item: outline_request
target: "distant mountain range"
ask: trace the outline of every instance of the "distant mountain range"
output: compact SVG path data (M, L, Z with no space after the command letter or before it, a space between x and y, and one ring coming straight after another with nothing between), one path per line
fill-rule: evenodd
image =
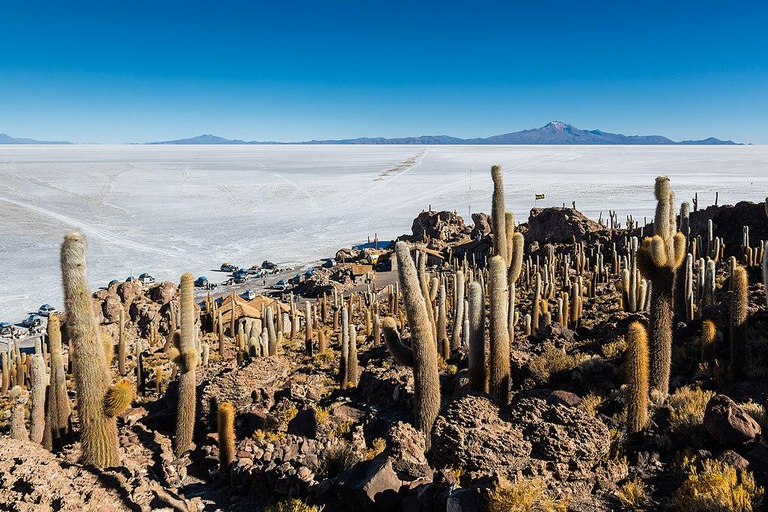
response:
M701 140L688 140L677 142L661 135L630 135L616 134L594 130L583 130L559 121L552 121L543 127L481 138L465 139L444 135L392 138L376 137L372 138L366 137L349 139L327 140L315 140L289 143L234 140L207 134L185 139L148 143L149 144L182 145L189 144L334 144L357 145L446 145L465 144L488 145L546 145L550 144L569 145L738 145L730 140L722 140L712 137Z
M8 135L4 133L0 133L0 144L72 144L71 142L65 141L40 141L29 138L15 138Z

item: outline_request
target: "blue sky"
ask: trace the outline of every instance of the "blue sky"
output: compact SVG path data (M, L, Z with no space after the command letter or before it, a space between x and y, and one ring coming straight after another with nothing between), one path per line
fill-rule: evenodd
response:
M692 2L553 0L452 2L346 1L234 2L45 2L0 0L0 132L42 139L65 139L81 142L118 143L172 139L210 133L232 138L267 140L446 134L463 137L486 136L540 126L556 118L582 128L632 134L662 134L677 140L712 136L762 144L768 143L768 2Z

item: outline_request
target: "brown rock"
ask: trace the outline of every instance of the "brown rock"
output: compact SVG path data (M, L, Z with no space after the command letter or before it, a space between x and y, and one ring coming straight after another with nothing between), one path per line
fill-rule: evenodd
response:
M150 288L149 293L150 299L159 304L164 305L170 302L177 294L177 287L174 283L168 282L162 282Z
M596 222L589 219L580 212L571 208L535 208L531 210L528 222L529 231L526 239L529 243L535 241L542 243L569 243L574 236L578 242L589 236L607 230Z
M484 238L492 233L491 217L484 213L474 213L471 215L474 225L471 232L471 236L473 239Z
M710 435L723 445L748 443L761 433L760 425L739 406L728 397L724 395L719 394L712 397L707 404L704 419L704 427Z
M105 323L115 323L119 321L119 313L122 308L120 297L116 294L108 294L102 303L102 312Z
M440 249L450 243L454 243L469 238L471 232L471 228L465 225L463 218L454 212L446 211L424 211L414 220L412 226L413 240L419 242L431 242L430 248ZM436 246L433 242L439 242Z

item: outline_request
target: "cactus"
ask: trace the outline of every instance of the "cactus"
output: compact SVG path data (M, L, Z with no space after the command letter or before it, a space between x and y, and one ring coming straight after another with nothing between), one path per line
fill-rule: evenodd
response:
M176 436L174 440L174 453L178 457L188 450L192 442L194 431L196 399L196 380L195 373L198 355L194 345L195 332L194 327L195 314L194 305L194 279L191 273L185 273L181 276L180 293L180 314L181 320L179 344L180 362L179 368L180 372L178 401L176 423Z
M626 370L627 398L627 428L630 433L638 432L646 427L648 420L648 402L649 392L648 369L648 343L646 330L643 325L635 321L630 324L626 337L628 344Z
M469 284L469 305L468 309L469 325L469 336L468 375L470 390L480 392L488 392L488 380L484 333L485 327L485 310L482 287L479 282L475 281Z
M126 379L111 386L106 394L105 403L105 412L110 418L118 415L125 411L130 405L134 397L134 391L132 385Z
M492 208L492 228L494 240L493 250L493 254L501 257L508 262L506 232L506 228L505 224L506 218L505 200L503 186L503 171L500 165L493 165L491 171L493 183Z
M272 307L271 306L266 308L266 327L268 335L268 339L269 355L273 356L277 355L277 336L275 327L274 314Z
M136 373L136 381L137 391L143 393L146 391L145 384L143 354L143 348L142 344L140 340L136 340L134 347L134 355L136 363L135 371Z
M397 327L397 323L394 317L385 317L382 321L383 336L388 350L390 354L397 363L403 366L413 367L413 352L411 348L402 343Z
M48 378L46 370L46 364L43 355L39 353L32 356L30 368L31 370L31 392L32 404L30 416L30 440L35 443L42 443L45 427L45 402L46 392L48 385Z
M450 344L446 341L448 340L447 327L448 322L447 317L446 292L445 285L441 285L439 288L437 300L437 341L442 353L442 357L447 360L450 356Z
M210 347L208 343L204 343L202 346L202 366L208 366L209 362L210 352Z
M65 237L61 250L61 265L68 330L70 342L77 355L73 363L75 386L77 393L79 417L81 426L82 462L102 468L116 466L119 461L119 446L115 419L105 414L105 398L110 385L110 373L105 361L104 349L93 311L86 273L86 239L81 233L74 232Z
M542 284L541 283L541 273L536 273L535 280L534 293L532 301L532 311L531 315L532 321L531 330L534 335L538 332L540 325L540 317L541 295Z
M124 314L124 309L121 304L119 312L119 330L118 353L118 370L121 376L126 376L126 367L125 363L126 355L126 341L125 337Z
M745 368L747 357L746 323L748 307L748 279L746 269L740 265L736 265L733 269L731 277L732 292L730 306L730 334L731 352L730 371L732 376L742 375Z
M0 384L0 395L4 395L8 393L10 384L9 359L7 351L0 353L0 365L2 365L2 380Z
M715 345L717 332L715 323L711 319L707 319L702 322L702 330L700 340L700 361L703 363L708 363L710 368L714 368L715 360Z
M766 300L766 305L768 305L768 245L764 249L763 259L762 266L762 275L764 287L765 296ZM764 205L765 209L766 216L768 217L768 197L766 197Z
M305 305L305 351L307 356L311 357L313 353L313 327L311 319L312 317L311 313L312 311L310 302L306 300Z
M507 310L508 309L506 263L501 256L493 256L490 261L489 289L490 315L490 357L489 380L489 392L501 403L506 405L509 400L510 377L509 336L507 321Z
M341 352L341 358L339 368L339 373L341 388L346 390L348 383L349 371L347 365L349 358L349 311L345 306L341 312L341 337L342 341Z
M373 337L372 342L374 347L379 345L381 341L381 322L380 318L378 314L373 314Z
M465 281L463 271L459 270L456 273L456 286L455 293L456 305L454 317L454 322L451 341L451 349L455 350L459 348L461 344L461 331L463 326L464 304L464 293Z
M231 403L225 402L218 405L217 423L219 446L219 454L220 470L222 473L228 470L235 457L235 431L234 427L235 411L234 407Z
M349 347L346 366L348 375L348 387L356 387L358 383L358 363L357 340L357 333L355 325L350 325L349 330Z
M224 353L224 347L225 343L224 330L222 320L221 311L217 309L217 326L218 332L219 350L219 354L223 361Z
M398 276L403 295L403 299L410 329L413 355L414 393L414 408L415 426L425 434L427 450L431 445L431 430L438 413L440 404L440 386L437 361L438 357L435 339L427 312L428 308L420 287L415 266L407 244L401 241L396 243L395 249L398 267Z
M11 398L14 404L12 408L10 427L10 434L12 439L29 441L29 432L27 431L24 414L25 414L25 405L28 400L29 393L16 384L9 392Z
M655 235L644 239L642 246L638 248L636 256L639 269L642 275L651 281L651 338L649 346L650 366L650 386L659 392L662 397L666 397L668 393L671 365L672 328L673 312L673 294L676 270L683 262L686 252L686 240L682 233L676 232L673 204L674 196L669 187L669 178L662 176L656 179L655 192L657 206L654 224Z

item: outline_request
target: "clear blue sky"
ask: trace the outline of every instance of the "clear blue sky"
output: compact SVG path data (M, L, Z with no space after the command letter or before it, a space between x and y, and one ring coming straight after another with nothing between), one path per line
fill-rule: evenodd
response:
M35 138L114 143L162 140L211 133L232 138L267 140L444 134L466 137L491 135L540 126L556 118L583 128L631 134L662 134L677 140L710 136L763 144L768 140L768 2L698 1L692 2L558 0L433 2L367 0L152 2L45 2L8 0L0 2L0 132Z

